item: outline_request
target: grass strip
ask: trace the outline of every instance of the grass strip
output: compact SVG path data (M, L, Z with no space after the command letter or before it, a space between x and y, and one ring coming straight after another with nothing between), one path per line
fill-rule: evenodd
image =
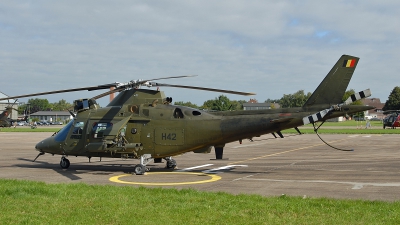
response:
M0 132L53 132L53 133L58 131L62 128L43 128L39 127L34 129L32 129L29 127L20 127L16 128L10 127L12 128L0 128Z
M220 192L203 192L191 189L173 189L134 187L129 186L89 185L81 183L69 184L48 184L41 182L0 179L0 224L164 224L283 224L400 224L400 202L390 202L355 200L338 200L323 198L308 198L283 196L275 197L264 197L257 195L236 195Z
M361 121L347 120L349 121L335 122L325 122L323 126L345 126L356 127L358 126L365 127L366 123L366 121ZM369 121L371 126L374 127L378 127L383 128L383 124L382 121ZM312 124L307 124L309 125L305 125L312 127Z
M352 129L348 128L340 129L330 129L322 128L318 130L319 135L320 134L400 134L400 129ZM312 129L303 129L299 127L301 133L306 134L315 134L314 130ZM298 132L294 129L289 129L285 130L281 130L283 134L297 134Z

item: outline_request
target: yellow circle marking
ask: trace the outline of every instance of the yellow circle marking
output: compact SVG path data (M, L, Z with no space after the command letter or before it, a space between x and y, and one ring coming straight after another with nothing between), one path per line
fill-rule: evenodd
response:
M127 184L144 185L157 185L161 186L172 185L180 185L199 184L213 182L217 181L221 179L221 177L217 175L201 173L191 172L150 172L145 174L148 174L146 175L165 174L175 174L196 175L205 175L211 177L211 179L198 181L188 182L179 182L163 183L159 183L153 182L155 183L139 182L133 182L123 181L119 179L126 176L131 176L131 174L126 174L115 176L108 179L112 182Z

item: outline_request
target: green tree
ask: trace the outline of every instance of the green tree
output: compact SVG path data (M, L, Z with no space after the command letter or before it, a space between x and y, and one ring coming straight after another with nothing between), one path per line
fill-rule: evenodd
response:
M49 103L47 99L42 99L36 98L34 99L29 99L27 103L27 104L19 106L18 109L19 114L31 113L30 114L40 111L48 111L52 109L52 104Z
M51 107L53 111L63 111L67 109L71 109L73 106L72 104L67 102L67 101L63 99L59 101L51 104Z
M279 103L280 101L280 99L271 99L269 98L263 102L268 103Z
M29 99L28 101L28 105L29 103L32 111L32 112L43 111L50 111L52 106L47 99L42 99L37 98L33 99Z
M311 95L310 91L306 94L305 95L304 90L300 90L295 93L286 95L286 93L279 101L279 102L282 108L286 108L299 107L303 106L304 104Z
M231 110L232 106L232 104L228 97L224 95L220 95L219 97L214 99L215 100L206 100L208 101L204 102L203 107L205 109L211 110L224 111Z
M177 101L179 102L174 102L174 105L178 105L185 106L197 109L200 108L195 104L191 103L189 100L189 102Z
M399 110L400 108L400 87L398 86L396 86L392 91L389 96L387 101L386 102L383 108L384 111L389 110Z
M230 110L243 110L243 103L244 103L248 102L244 100L233 100L232 102L231 100L231 105Z

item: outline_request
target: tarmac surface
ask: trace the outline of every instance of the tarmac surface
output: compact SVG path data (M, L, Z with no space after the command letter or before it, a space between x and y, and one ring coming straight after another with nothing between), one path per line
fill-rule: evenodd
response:
M151 163L147 165L151 170L144 175L132 175L135 166L139 161L135 159L107 158L92 158L90 163L87 157L68 156L71 166L67 169L61 169L59 163L61 156L54 156L47 154L39 157L36 162L31 162L38 154L34 147L36 143L53 134L49 132L27 133L0 132L0 178L42 181L49 183L71 183L82 182L90 184L140 186L174 188L190 188L203 191L224 192L235 194L259 194L265 196L279 196L283 194L292 196L311 197L324 197L342 199L356 199L394 201L400 200L400 152L399 143L400 135L333 135L323 134L322 138L330 144L338 148L351 149L355 151L339 151L327 146L315 135L287 135L282 139L267 135L255 138L253 142L244 139L242 145L237 142L227 144L224 149L224 157L229 158L224 160L209 160L215 158L214 150L209 154L187 153L173 158L177 161L178 168L174 170L164 169L165 163Z

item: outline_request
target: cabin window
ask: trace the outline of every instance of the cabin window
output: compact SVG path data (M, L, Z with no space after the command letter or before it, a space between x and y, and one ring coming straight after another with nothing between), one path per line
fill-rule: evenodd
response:
M194 116L198 116L201 115L201 112L197 111L193 111L192 113Z
M93 136L95 138L102 138L104 134L104 130L112 126L114 124L107 122L103 122L101 123L94 123L92 130Z
M84 125L84 122L76 122L74 125L74 127L71 135L71 139L81 139L82 137Z

